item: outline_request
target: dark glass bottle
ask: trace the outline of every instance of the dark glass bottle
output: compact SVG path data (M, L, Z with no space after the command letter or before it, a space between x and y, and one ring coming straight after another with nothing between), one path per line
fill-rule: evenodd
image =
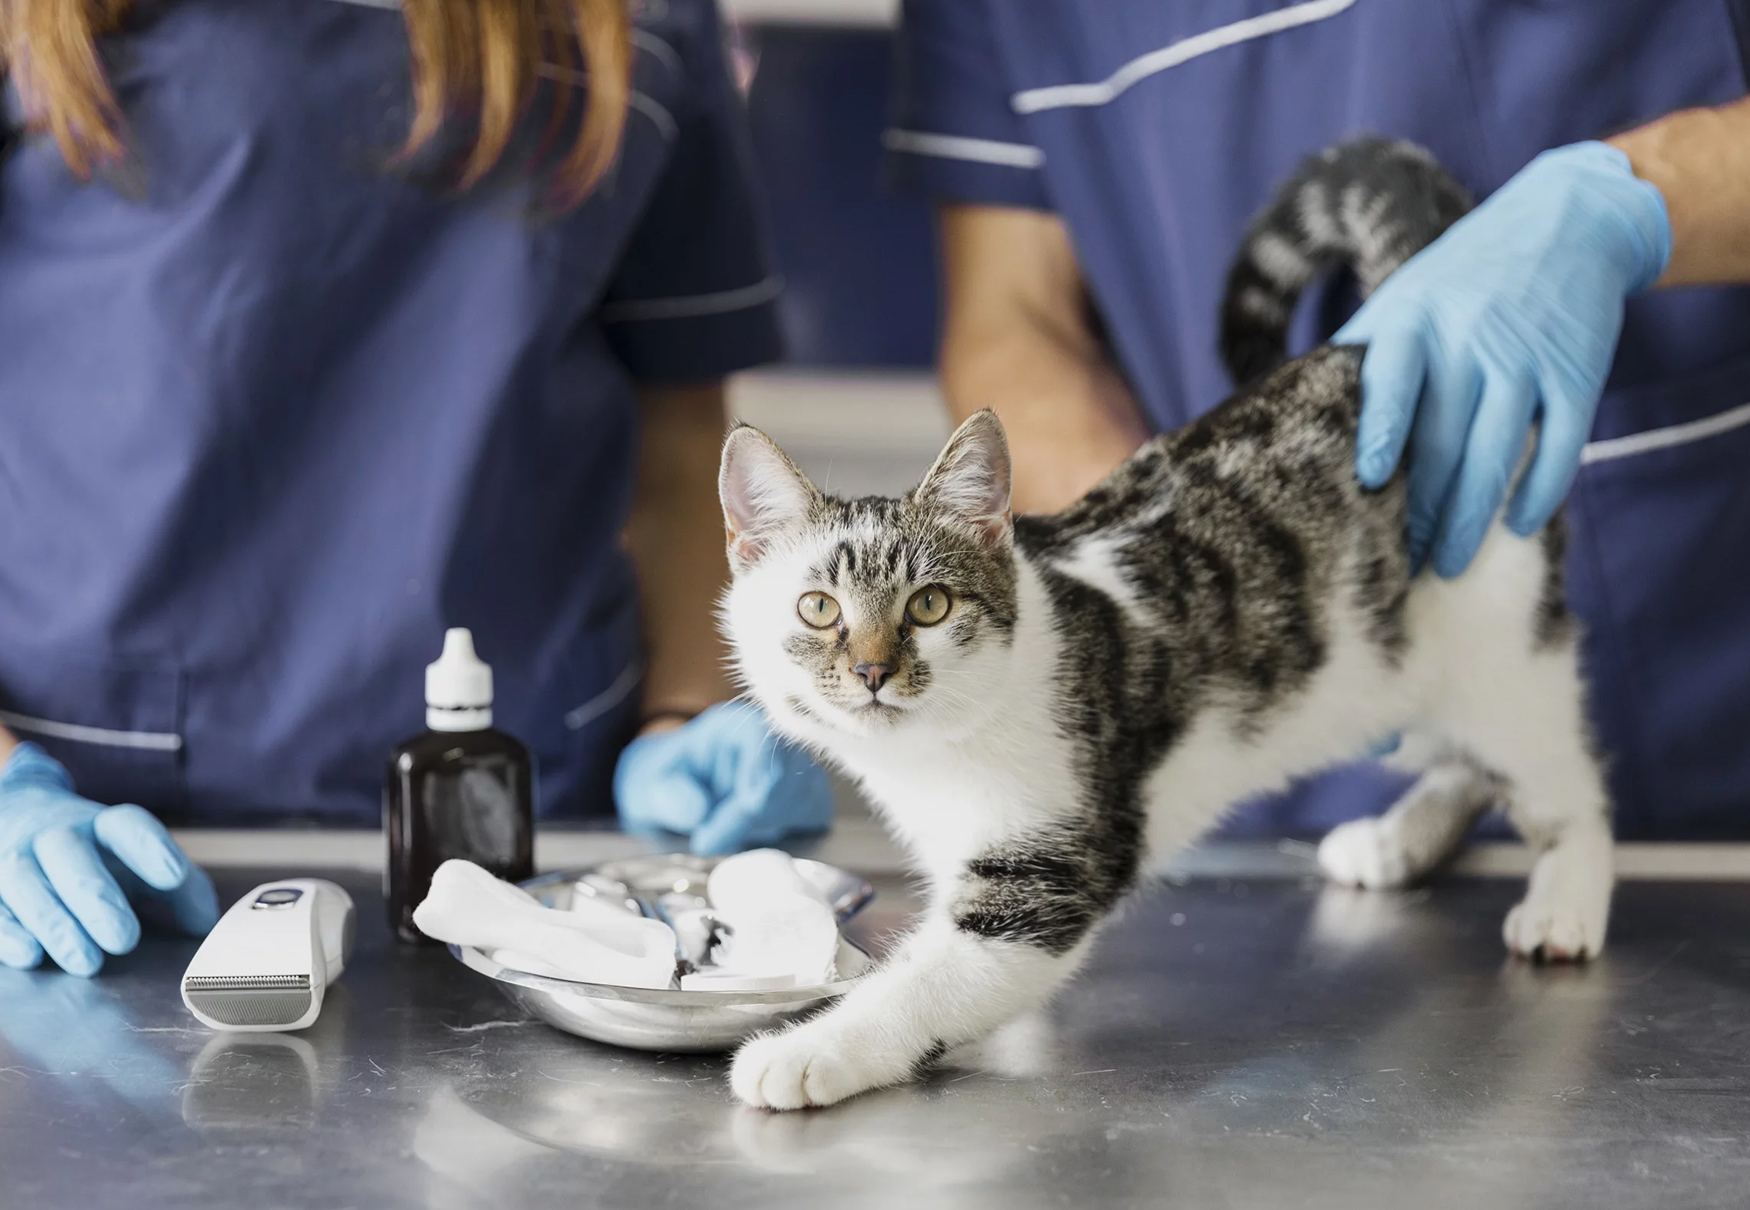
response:
M533 765L530 750L515 737L491 727L491 670L474 656L471 637L465 629L448 632L443 657L427 670L428 730L401 743L392 751L385 776L384 811L388 850L385 889L390 925L404 942L426 941L412 922L412 912L429 892L431 877L442 862L454 858L472 861L503 880L520 881L533 876Z

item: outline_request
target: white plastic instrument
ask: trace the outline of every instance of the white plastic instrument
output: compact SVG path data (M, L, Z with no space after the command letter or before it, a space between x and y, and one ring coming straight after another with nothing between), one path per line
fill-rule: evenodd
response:
M355 931L354 904L344 888L321 879L291 879L263 884L246 894L224 914L197 952L182 978L182 997L190 1012L214 1029L242 1031L294 1031L308 1027L318 1018L327 986L338 979L352 950Z

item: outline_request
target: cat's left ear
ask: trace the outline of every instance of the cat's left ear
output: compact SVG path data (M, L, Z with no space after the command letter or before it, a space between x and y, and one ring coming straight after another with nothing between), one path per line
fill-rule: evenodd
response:
M972 526L991 544L1007 544L1012 538L1011 486L1012 470L1006 435L995 413L987 409L973 414L957 429L914 493L914 501Z
M776 532L803 520L820 494L804 474L771 439L758 430L745 424L734 427L724 443L719 480L719 490L727 531L729 560L737 572L755 563L764 554Z

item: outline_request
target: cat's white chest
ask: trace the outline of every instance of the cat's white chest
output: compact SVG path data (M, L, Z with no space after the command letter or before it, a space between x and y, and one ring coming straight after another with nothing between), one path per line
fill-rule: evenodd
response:
M1055 737L1044 737L1024 751L972 742L943 747L910 746L903 751L885 752L873 747L854 753L846 763L904 847L930 876L951 876L972 858L1077 808L1077 788L1068 772L1069 754Z

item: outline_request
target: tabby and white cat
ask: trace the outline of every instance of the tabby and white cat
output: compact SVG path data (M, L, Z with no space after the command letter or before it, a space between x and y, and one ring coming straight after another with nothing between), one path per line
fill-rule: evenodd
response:
M720 479L734 578L722 611L743 682L777 727L858 781L929 884L927 913L890 960L828 1012L742 1047L730 1077L742 1101L779 1110L827 1103L908 1078L951 1046L976 1039L1041 1004L1084 958L1096 927L1137 883L1140 869L1197 839L1236 801L1366 752L1396 731L1407 736L1395 759L1425 773L1385 817L1344 825L1320 846L1324 868L1339 880L1380 887L1416 878L1449 851L1479 812L1498 805L1538 853L1525 898L1506 918L1505 942L1517 954L1578 960L1602 946L1613 877L1607 799L1585 721L1574 624L1562 600L1560 520L1529 540L1495 525L1466 575L1448 582L1407 566L1403 477L1365 491L1353 473L1360 351L1330 346L1281 365L1292 300L1322 264L1343 259L1369 288L1467 209L1464 195L1420 149L1370 139L1311 160L1253 226L1229 286L1222 347L1241 382L1277 366L1197 422L1153 440L1078 503L1057 516L1012 516L1006 437L992 412L961 425L918 487L906 497L842 500L821 493L767 437L741 426L727 440Z

